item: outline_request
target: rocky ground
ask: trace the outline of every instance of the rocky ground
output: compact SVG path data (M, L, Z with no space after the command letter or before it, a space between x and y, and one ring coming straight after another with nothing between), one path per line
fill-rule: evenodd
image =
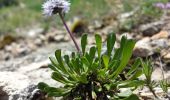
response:
M46 82L54 86L60 86L61 84L54 82L50 77L51 70L49 70L48 65L50 63L48 57L53 55L54 51L57 49L63 49L65 54L75 50L74 46L71 41L69 37L64 30L54 30L45 34L42 29L35 29L37 30L32 30L26 34L28 38L20 37L15 37L8 35L0 38L0 96L0 100L45 100L45 94L39 91L36 86L38 82ZM135 29L133 31L124 33L128 38L132 38L137 41L133 52L133 58L140 57L144 58L148 57L152 59L154 66L153 80L161 80L163 76L162 74L162 70L166 79L170 80L170 24L170 20L167 16L167 18L160 20L156 22L148 23L140 25ZM77 19L70 24L71 29L78 34L77 37L77 41L80 41L79 35L80 36L82 32L87 32L92 33L97 32L101 34L103 38L106 38L107 34L113 31L112 29L117 25L114 18L111 17L112 15L106 17L102 20L96 21L87 25L87 23L81 22L81 19ZM89 44L94 43L93 34L89 34ZM143 90L145 91L140 94L146 96L152 96L148 90ZM119 42L122 35L123 34L117 33L117 42ZM159 91L156 91L158 94L160 89L156 89ZM52 100L49 97L48 100Z

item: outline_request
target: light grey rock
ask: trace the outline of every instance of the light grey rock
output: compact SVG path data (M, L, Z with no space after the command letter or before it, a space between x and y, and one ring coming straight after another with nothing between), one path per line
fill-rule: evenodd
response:
M27 34L29 37L33 37L33 38L37 36L37 35L42 33L44 30L43 28L34 28L36 29L32 29L27 32Z
M156 21L158 22L154 22L146 24L139 26L139 31L143 33L143 36L152 36L160 31L163 26L164 22L162 21Z
M42 46L43 45L43 41L41 39L37 38L38 39L35 39L34 43L38 46Z
M153 50L150 44L150 38L146 37L148 38L143 38L143 39L138 41L135 45L135 47L133 51L133 55L139 57L146 57L151 55L154 54Z
M170 63L170 52L166 52L168 53L162 53L164 62L166 63ZM169 67L168 65L167 67Z
M170 47L169 42L167 39L159 39L155 40L152 40L150 44L153 45L151 46L157 49L161 49L168 48L169 45Z
M54 39L56 42L60 42L63 41L65 36L63 35L56 35L54 38Z
M35 99L34 100L42 100L40 99L38 98L44 98L44 94L38 90L36 85L32 84L32 83L28 77L24 75L17 72L0 72L0 100L33 100L32 98L37 98Z

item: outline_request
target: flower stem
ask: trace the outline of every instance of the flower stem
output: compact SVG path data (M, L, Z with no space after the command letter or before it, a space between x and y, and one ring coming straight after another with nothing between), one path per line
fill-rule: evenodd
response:
M59 15L66 29L74 43L78 52L80 53L80 49L72 33L69 29L66 23L62 14L60 12Z

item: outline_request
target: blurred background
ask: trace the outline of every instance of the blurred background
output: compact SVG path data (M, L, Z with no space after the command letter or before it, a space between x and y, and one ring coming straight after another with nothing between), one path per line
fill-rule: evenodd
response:
M80 17L87 21L93 22L93 21L98 19L100 20L105 17L107 16L115 18L122 13L129 12L134 10L138 10L137 14L138 18L132 20L137 20L141 19L138 17L142 17L145 16L147 20L152 21L160 17L161 13L161 11L153 6L153 4L160 1L162 2L166 2L169 0L92 0L94 1L86 0L81 0L83 1L77 0L71 0L71 8L70 13L66 15L67 19L67 20L71 20L75 17ZM0 0L0 33L1 35L6 34L17 34L21 35L22 33L26 33L23 31L29 30L33 28L43 28L45 32L48 28L50 25L50 29L56 27L54 28L61 26L57 23L60 23L60 19L58 19L55 17L51 19L45 19L42 14L42 7L41 7L44 0L28 0ZM129 22L130 26L133 22ZM134 21L134 23L139 23L135 21ZM112 16L108 16L111 15L112 13Z
M136 32L132 35L137 35L136 39L141 38L139 37L145 35L147 36L151 36L161 30L161 26L157 25L156 29L146 30L147 28L140 27L140 25L157 21L161 19L164 14L164 10L158 8L153 5L159 2L165 3L169 0L92 0L94 1L88 0L70 0L71 4L71 9L69 13L65 17L71 30L75 35L75 36L80 37L83 33L87 33L91 34L95 33L106 34L113 32L117 33L122 34L126 32ZM17 54L19 53L11 54L17 56L21 54L26 54L30 52L38 46L43 46L50 42L55 43L56 41L59 42L69 41L69 38L64 29L60 19L57 15L50 18L45 18L42 14L42 5L45 0L0 0L0 49L0 55L5 54L1 50L3 50L7 47L13 42L18 42L12 44L16 49L16 45L21 43L22 45L18 47L23 49L15 51L21 53ZM13 56L5 52L6 55L1 56L3 60L5 59L9 59ZM24 42L25 42L31 45L30 47L25 47ZM28 52L24 51L23 48L27 49ZM32 43L31 40L35 40ZM14 47L8 47L12 49Z
M65 18L69 27L74 34L78 42L80 41L80 36L84 33L89 33L89 45L94 43L93 37L95 33L101 34L104 40L108 34L113 32L116 33L118 39L117 42L118 44L122 35L122 34L126 34L128 38L131 38L137 41L133 54L133 58L140 57L145 58L149 57L152 60L156 70L155 73L156 75L155 80L161 79L161 72L160 67L161 65L166 72L167 78L170 78L170 72L169 74L170 64L170 49L169 51L170 43L169 36L170 28L170 18L169 9L162 9L153 5L160 2L166 4L170 0L70 0L71 4L71 8L70 13L66 14ZM22 89L33 83L35 84L41 81L46 82L54 83L50 78L50 71L47 67L49 63L48 57L52 55L56 49L63 49L67 53L75 50L74 46L67 33L66 32L60 19L57 15L49 18L45 18L42 14L42 5L45 0L0 0L0 76L5 76L0 78L0 83L9 77L12 81L7 83L11 84L13 90L13 86L12 80L19 84L26 81L29 84L24 85ZM0 93L0 98L2 97L6 98L8 93L4 92ZM12 91L17 91L22 90L17 88ZM20 80L20 76L27 77ZM0 90L1 92L6 90Z

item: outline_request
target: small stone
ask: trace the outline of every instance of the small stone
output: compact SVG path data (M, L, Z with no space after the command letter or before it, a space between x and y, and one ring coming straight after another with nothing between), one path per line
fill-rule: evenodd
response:
M103 25L101 21L95 20L94 23L94 28L97 29L102 28Z
M38 36L39 34L43 33L44 29L42 28L34 28L36 29L29 30L27 34L28 37L30 37L34 38Z
M70 40L70 36L68 34L64 36L64 41L69 41Z
M113 26L109 25L109 26L102 28L104 29L99 30L98 34L99 33L101 33L105 35L105 36L108 35L108 34L113 32Z
M166 31L160 31L160 32L152 36L151 39L153 39L154 41L154 39L167 38L170 36L170 33Z
M56 34L52 33L48 35L47 34L48 42L59 42L64 40L65 34Z
M43 43L41 39L40 40L39 38L35 40L35 44L38 46L42 46Z
M163 58L166 63L170 63L170 52L168 53L167 54L163 56Z
M4 49L6 50L4 51L11 52L12 50L12 46L10 45L6 45Z
M143 39L138 41L135 45L133 52L133 55L137 57L146 57L152 55L154 52L153 53L152 48L149 43L150 42L150 38L143 38Z
M154 22L142 25L139 27L139 31L143 33L143 36L152 36L157 33L162 29L162 25L165 23L161 21L156 21L158 22Z
M169 47L170 46L168 40L166 39L155 39L157 40L153 40L150 42L151 46L155 49L164 49Z
M28 48L32 50L31 51L37 50L37 45L33 44L30 40L29 43L27 43ZM42 44L41 43L41 45L42 45Z
M54 38L55 41L59 42L64 40L64 35L56 35Z
M40 34L39 37L39 39L43 40L41 41L46 41L47 39L45 35Z
M24 45L26 44L22 44L18 45L16 49L17 55L18 56L23 56L31 52L30 48L27 48L29 47Z

